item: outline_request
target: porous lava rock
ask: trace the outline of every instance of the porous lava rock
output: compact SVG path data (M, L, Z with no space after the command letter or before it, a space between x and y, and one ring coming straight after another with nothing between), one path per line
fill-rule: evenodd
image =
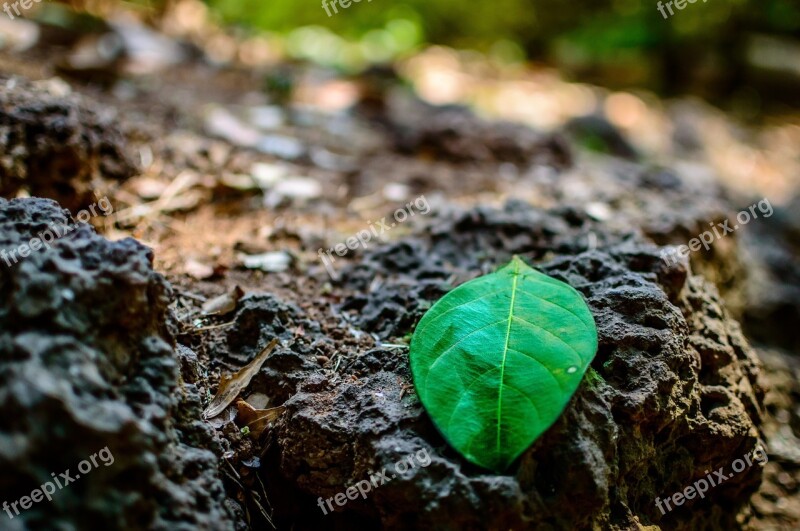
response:
M742 231L740 255L746 267L747 302L742 320L746 332L753 340L765 345L774 345L795 353L800 352L800 336L794 328L800 319L800 195L784 207L776 207L773 217L754 221Z
M573 162L571 149L564 136L539 133L525 126L509 122L493 122L480 119L465 108L455 107L436 107L416 101L403 100L403 104L392 106L389 113L396 146L400 152L427 155L431 158L459 162L470 161L527 164L547 164L561 168L569 167Z
M0 200L0 249L17 251L17 262L0 262L0 478L0 499L12 504L67 471L74 481L57 489L51 500L44 499L23 510L21 504L0 516L2 529L161 529L166 530L233 529L233 520L224 505L224 490L219 477L213 435L200 419L200 396L194 385L179 386L179 366L164 320L171 291L166 281L152 269L152 251L131 239L110 243L87 225L74 223L68 212L49 199ZM18 248L52 227L60 227L62 237L22 258ZM78 466L105 448L112 457L81 473Z
M500 210L477 208L436 220L427 233L372 250L344 275L344 283L357 291L371 275L378 287L344 303L345 310L366 311L360 323L366 330L395 341L411 332L423 310L456 284L504 263L516 253L552 276L572 285L584 295L599 327L599 349L590 371L561 418L503 474L489 473L470 464L450 449L430 421L414 392L405 349L394 344L361 352L336 372L320 371L310 376L287 402L272 461L283 477L282 489L293 493L292 503L282 505L278 515L297 529L327 528L396 529L630 529L652 524L667 529L726 528L744 525L752 513L748 501L760 484L763 466L758 462L733 475L730 464L759 448L764 391L757 357L724 307L714 286L692 274L686 262L665 263L658 249L635 234L605 234L588 220L570 211L544 211L513 202ZM662 514L654 500L668 498L721 466L731 477L704 495ZM330 511L325 501L383 470L387 473L365 497L357 495ZM429 455L427 466L395 468L395 463L420 455ZM600 245L587 249L585 231L598 229Z
M89 102L83 97L69 92L65 85L54 81L36 83L13 77L0 80L0 196L7 198L14 198L19 190L24 189L34 196L54 199L74 213L96 202L98 191L108 188L106 180L123 181L136 173L138 169L124 148L124 138L116 122L116 115Z

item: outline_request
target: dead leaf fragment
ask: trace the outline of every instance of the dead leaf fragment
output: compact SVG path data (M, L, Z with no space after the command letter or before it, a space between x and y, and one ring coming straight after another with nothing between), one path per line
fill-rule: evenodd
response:
M230 404L235 400L238 396L249 384L254 375L258 372L265 361L272 352L279 342L277 338L271 341L256 357L253 361L232 376L222 375L217 393L204 412L202 417L209 419L219 414Z
M233 190L244 191L257 190L259 187L255 180L250 175L229 173L224 173L220 178L219 183Z
M150 177L140 177L131 183L133 191L141 198L145 200L156 200L163 194L169 183L164 182L163 180Z
M270 400L268 396L259 392L248 395L245 400L256 409L266 409L268 404Z
M260 468L261 464L260 458L258 456L254 456L249 459L243 459L241 462L245 467L257 469Z
M244 400L240 399L236 403L238 414L238 424L249 428L251 434L254 438L258 438L271 423L278 419L285 409L285 405L268 409L256 409Z
M223 413L216 416L208 421L211 426L216 429L221 429L228 424L234 421L237 415L237 409L233 407L228 407L223 410Z
M238 258L244 266L249 269L258 269L265 272L276 273L285 271L293 264L293 257L288 253L284 251L277 251L254 255L239 254Z
M320 183L313 178L298 176L287 177L276 182L265 195L264 200L265 206L272 208L276 207L284 202L288 203L305 204L315 199L321 197L323 191Z
M209 316L215 315L220 316L225 315L235 310L240 300L244 295L244 291L237 285L233 290L224 294L209 300L203 304L202 309L203 314Z
M184 265L184 269L189 276L198 280L204 280L214 276L214 268L197 260L189 258Z

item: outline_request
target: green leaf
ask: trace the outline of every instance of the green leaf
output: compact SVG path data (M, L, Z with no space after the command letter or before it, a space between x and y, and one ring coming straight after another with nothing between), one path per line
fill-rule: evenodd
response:
M471 462L495 471L503 471L546 430L557 420L577 388L597 349L597 332L593 318L582 296L570 286L531 268L515 256L511 263L491 274L469 281L445 295L420 320L410 345L410 363L417 392L434 423L450 444Z

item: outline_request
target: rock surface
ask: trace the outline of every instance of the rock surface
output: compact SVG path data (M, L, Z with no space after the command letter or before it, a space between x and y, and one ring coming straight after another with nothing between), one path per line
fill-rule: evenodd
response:
M747 302L743 317L743 325L749 336L766 345L773 345L795 353L800 352L800 336L794 328L800 317L800 243L800 195L784 208L776 208L774 215L767 221L755 222L743 233L741 259L747 266Z
M776 349L760 348L758 354L764 365L766 377L770 384L769 389L764 401L768 413L763 429L770 452L770 460L765 470L765 477L761 490L753 497L753 506L759 518L760 527L766 529L790 529L796 527L796 522L800 521L800 409L796 405L800 399L800 360L795 356Z
M580 232L590 229L590 222L564 213L545 212L513 203L500 212L481 208L436 221L437 229L422 237L396 243L371 253L346 275L345 282L361 288L366 277L381 279L377 288L343 306L361 311L361 325L382 337L398 338L410 332L419 315L444 292L480 270L503 264L514 252L539 263L543 271L574 286L585 295L598 325L600 347L591 371L562 417L506 474L494 476L467 463L448 448L427 417L414 392L408 368L406 349L380 348L358 353L339 372L319 371L301 384L299 392L286 402L287 413L278 433L275 459L288 489L302 494L284 517L301 528L325 527L470 529L579 528L630 528L640 524L658 524L667 528L728 527L749 517L747 501L761 481L761 465L752 466L708 492L704 498L662 515L654 502L698 481L697 470L724 468L758 446L764 389L759 379L759 362L725 309L715 289L680 263L667 267L656 248L625 235L609 236L608 245L588 251ZM367 495L324 515L316 500L333 497L382 469L397 476ZM421 452L430 456L429 466L417 466L402 474L393 464Z
M18 514L2 515L2 529L161 529L165 530L232 529L233 519L223 504L225 491L219 478L212 431L199 420L200 396L194 385L179 386L178 364L164 320L171 294L169 284L152 269L152 251L130 239L110 244L87 225L77 224L54 201L39 199L0 200L0 249L15 250L52 226L67 234L45 247L8 263L0 262L0 416L3 422L0 431L0 499L13 503L65 471L76 481L57 490L51 502L45 499ZM78 466L93 455L97 466Z
M67 87L52 81L47 84L28 82L18 78L0 79L0 128L3 154L0 158L0 197L13 197L21 189L25 189L33 196L55 199L74 213L96 201L95 190L104 188L103 179L122 181L135 174L136 168L125 150L123 136L114 123L115 117L95 108L82 97L70 95Z
M572 151L563 137L540 134L525 126L506 122L491 122L479 119L466 108L441 108L416 102L393 108L392 125L396 147L403 152L427 155L433 159L463 162L468 161L527 164L547 164L557 167L566 167L572 164Z
M459 109L394 114L381 131L344 127L340 159L317 155L316 159L356 197L379 193L388 179L412 192L456 198L473 193L480 204L492 195L520 198L499 209L483 207L426 215L430 229L352 256L333 298L322 290L299 290L283 300L271 293L249 293L232 313L202 332L165 317L170 288L151 268L149 252L131 240L110 244L84 226L9 268L0 260L0 409L5 426L0 433L0 492L11 502L106 446L116 459L9 522L18 528L86 528L227 529L256 523L265 506L280 529L360 528L507 529L626 528L654 524L664 529L737 528L752 524L751 510L778 523L792 516L780 510L781 496L797 488L797 457L784 446L786 429L797 431L796 386L784 380L766 413L778 419L765 434L770 447L766 488L748 505L762 478L761 463L748 467L705 495L663 515L655 504L706 476L701 471L729 467L760 444L765 387L754 355L727 308L743 309L744 278L737 237L718 241L709 252L693 254L691 263L664 264L658 245L684 244L730 212L730 204L711 175L643 166L610 158L588 158L558 136L541 135L516 125L483 123ZM489 474L465 462L445 444L415 397L404 344L428 307L455 286L504 264L515 254L583 292L600 328L600 350L588 375L563 417L504 474ZM99 175L123 180L132 170L109 118L82 99L7 80L0 90L0 125L9 135L7 154L0 162L0 195L13 196L25 186L34 194L56 197L73 210L93 201L92 187ZM242 368L274 336L282 341L247 389L287 408L278 426L263 441L246 437L231 416L213 423L221 441L200 418L201 404L216 388L219 376ZM0 247L14 249L54 223L75 226L54 203L32 200L0 203ZM230 155L227 144L191 133L190 156L176 149L164 174L172 177L188 167L214 174ZM748 312L754 330L779 333L791 345L792 290L770 299L766 290ZM798 285L788 237L797 233L792 220L765 266L773 280ZM385 483L325 514L318 505L383 470ZM301 142L313 161L320 127L314 122ZM250 277L262 292L278 285L273 276ZM414 467L402 473L393 464L411 457ZM784 378L789 361L781 358L775 373ZM718 284L728 306L708 283L695 272ZM787 316L772 328L762 325L777 316ZM172 334L195 351L172 344ZM250 171L249 157L235 171ZM218 469L222 465L227 501Z

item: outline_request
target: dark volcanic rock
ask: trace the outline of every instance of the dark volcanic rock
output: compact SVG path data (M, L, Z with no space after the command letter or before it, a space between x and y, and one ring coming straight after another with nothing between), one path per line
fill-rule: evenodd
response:
M564 130L576 143L587 148L631 160L638 160L640 156L630 142L615 126L602 116L596 115L588 115L574 118L565 124Z
M164 319L171 292L168 283L152 269L152 252L131 239L111 243L96 234L88 225L77 224L54 201L39 199L0 201L0 248L8 251L29 242L52 224L69 231L63 237L14 263L0 262L0 414L0 499L13 503L68 470L75 481L56 492L51 501L43 500L9 518L4 512L2 529L232 529L232 520L223 505L224 493L218 474L212 433L199 419L200 395L193 384L178 388L178 365ZM97 466L87 466L93 455Z
M572 166L572 151L565 138L559 135L539 133L528 127L508 122L491 122L482 120L464 108L431 106L415 100L399 100L403 103L390 109L392 129L395 133L397 148L402 152L424 154L436 159L460 162L466 161L505 162L523 164L532 163L545 164L559 168Z
M74 213L96 201L94 190L105 188L102 179L125 180L136 173L136 167L124 150L124 139L114 122L115 117L104 113L76 95L54 94L54 90L16 78L0 80L0 126L2 153L0 157L0 196L12 199L20 189L27 189L31 196L54 198Z
M245 366L275 337L282 341L264 363L261 370L253 379L253 388L265 391L274 405L278 405L295 393L298 384L307 378L310 373L320 368L315 360L320 345L312 344L316 340L327 341L326 348L333 348L333 342L321 334L319 323L306 319L297 307L269 294L253 293L242 298L235 314L224 319L231 319L233 325L226 329L214 330L204 337L189 333L178 337L195 348L213 352L207 369L233 373ZM303 338L294 337L298 326L304 330Z
M414 239L390 244L366 254L360 263L352 265L346 272L344 284L354 292L342 306L342 310L355 312L352 318L358 325L384 339L409 333L431 304L456 285L491 271L498 264L508 262L514 254L525 255L538 261L555 253L577 254L594 246L620 242L633 234L600 229L585 213L569 208L558 209L555 216L518 201L509 201L502 210L480 207L463 212L455 212L430 224L424 240Z
M800 352L800 336L794 328L800 319L800 200L800 195L785 208L775 208L774 216L751 223L742 233L741 243L743 260L747 267L747 303L743 318L743 326L750 337L762 344L773 345L795 352Z
M761 490L753 497L753 505L762 529L796 529L800 520L800 409L796 406L800 398L800 359L795 355L773 349L759 349L759 355L764 365L765 377L769 383L767 394L764 401L767 414L763 430L770 450L770 459L765 470L765 476Z
M664 516L654 504L723 466L730 475L732 463L759 446L763 394L758 361L711 285L690 273L685 262L667 266L656 248L628 235L604 235L598 249L587 249L583 233L592 227L573 212L547 213L517 204L499 212L479 208L436 223L450 238L437 238L435 232L368 253L363 263L345 273L345 285L362 286L371 272L381 275L379 286L367 295L347 302L364 310L363 326L389 338L402 334L441 293L517 253L584 294L598 324L600 349L590 371L562 417L504 475L490 474L466 462L449 448L427 417L413 390L405 349L375 349L364 353L335 373L316 374L301 385L298 393L286 402L286 419L279 429L275 459L288 489L297 493L292 504L283 506L281 517L299 529L323 528L406 529L551 529L630 528L654 523L669 529L730 528L749 518L748 499L760 483L763 468L757 463ZM383 469L389 479L362 498L359 494L326 516L317 505ZM404 472L394 464L413 457L415 466Z

